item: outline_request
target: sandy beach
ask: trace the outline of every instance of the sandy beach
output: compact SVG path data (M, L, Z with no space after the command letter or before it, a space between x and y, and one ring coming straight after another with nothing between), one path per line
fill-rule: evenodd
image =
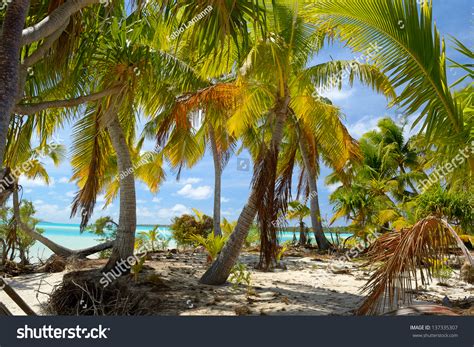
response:
M243 253L239 260L246 264L251 276L251 288L241 285L236 287L229 284L222 286L208 286L199 284L198 280L206 268L206 256L202 253L179 253L157 252L150 256L136 282L137 286L149 286L147 293L151 302L159 303L153 309L153 314L172 315L351 315L363 299L360 290L369 278L370 271L360 268L360 262L342 262L337 269L329 267L331 258L310 254L299 257L286 257L283 261L287 269L270 272L257 271L252 267L258 261L258 253ZM56 285L60 284L65 274L71 271L99 268L106 260L86 260L68 266L65 271L56 273L36 273L19 276L9 280L9 283L38 314L47 314L44 309L50 294ZM472 297L474 293L474 286L459 280L459 270L454 270L453 276L442 285L435 279L430 285L418 288L414 296L414 303L426 303L441 304L443 298L448 297L451 302ZM16 315L23 315L22 311L8 298L4 292L0 290L0 300ZM160 285L153 289L150 277L159 278Z

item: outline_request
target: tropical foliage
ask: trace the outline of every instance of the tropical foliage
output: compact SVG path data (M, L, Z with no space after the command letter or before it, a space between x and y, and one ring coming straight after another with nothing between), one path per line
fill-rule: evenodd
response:
M54 142L53 134L62 127L73 126L72 142L69 154L73 182L78 187L72 202L71 215L81 217L81 229L100 235L108 259L106 271L138 250L166 248L169 241L160 236L158 226L136 236L137 222L136 182L141 180L153 194L158 194L168 166L179 181L182 172L195 166L209 150L213 158L214 180L213 217L194 209L195 216L185 214L172 220L173 237L179 246L203 245L212 263L200 280L206 284L224 284L230 276L234 281L251 283L243 265L236 263L243 246L258 246L260 253L258 268L268 270L277 265L287 246L279 244L278 231L287 223L274 223L282 218L297 219L300 229L300 242L305 243L306 225L310 225L320 252L334 249L324 234L318 192L318 181L323 164L332 170L325 183L338 186L329 199L335 211L330 224L345 219L357 239L382 234L367 255L371 262L381 264L365 288L370 293L360 312L369 313L375 311L384 292L392 304L398 282L403 296L420 266L426 277L441 273L446 250L463 247L457 235L468 237L474 233L474 150L473 65L456 62L445 55L448 43L465 59L474 59L472 50L455 38L445 43L434 23L431 1L407 0L342 0L305 2L282 0L188 1L114 1L107 7L102 0L48 1L7 1L6 11L0 12L0 72L0 175L2 183L0 194L3 255L14 259L17 249L24 264L33 239L42 241L55 252L68 256L75 254L38 234L32 204L20 199L20 177L50 181L43 159L50 158L57 165L65 158L65 148ZM351 135L340 107L325 96L324 90L353 86L355 81L386 97L388 105L404 113L403 123L386 117L357 141ZM254 169L248 199L235 223L221 218L222 174L232 154L249 151ZM369 58L363 60L321 60L321 49L337 40ZM117 222L105 216L90 224L100 195L104 194L106 207L117 199L120 208ZM462 71L461 77L449 86L447 67ZM201 19L186 30L175 30L196 17ZM146 150L150 140L156 144L155 150ZM13 210L5 207L12 196Z

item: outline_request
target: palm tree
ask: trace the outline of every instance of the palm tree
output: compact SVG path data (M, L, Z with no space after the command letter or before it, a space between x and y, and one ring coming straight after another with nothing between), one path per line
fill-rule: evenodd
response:
M325 34L305 25L299 17L297 5L292 8L276 4L267 38L256 42L240 71L240 79L246 81L248 86L259 85L258 93L247 86L249 99L241 98L246 104L237 108L228 123L229 130L238 136L253 128L250 133L263 136L263 140L257 141L260 145L255 147L253 155L256 161L252 188L249 199L240 216L235 230L218 258L200 280L207 284L220 284L225 282L237 257L254 216L258 213L262 238L261 266L267 267L271 265L276 249L276 239L275 228L272 224L279 214L284 214L286 207L285 197L289 196L288 189L291 178L291 172L277 182L277 164L281 142L284 137L284 130L291 114L295 114L297 119L304 119L309 128L319 137L339 118L337 109L312 96L315 90L313 82L322 83L330 78L317 75L323 68L306 69L307 58L312 51L321 47ZM375 69L353 69L352 73L363 81L367 81L378 90L391 94L393 91L385 78ZM325 71L329 74L338 75L341 71L333 67L357 65L348 63L331 64L331 68L326 67ZM259 131L254 124L259 123L266 126L269 131ZM333 154L345 150L336 144L332 148ZM265 74L269 70L277 70L276 76ZM247 111L251 109L253 118Z
M4 74L0 82L0 162L3 162L8 128L10 121L10 117L14 110L15 106L22 98L27 75L27 70L43 59L50 49L57 41L69 24L71 16L92 4L99 4L102 0L79 0L62 3L58 2L46 7L40 2L34 1L26 0L8 1L6 13L2 25L0 44L0 70ZM26 19L31 19L35 24L24 29Z
M403 126L399 126L389 118L382 118L378 124L378 129L365 133L360 140L360 146L363 156L362 163L352 165L350 179L335 191L330 197L330 201L335 204L333 217L331 223L342 217L352 221L352 226L361 237L371 230L385 231L389 230L390 223L395 221L402 222L403 215L408 216L397 205L408 203L419 194L413 183L425 176L421 168L425 160L419 150L413 144L419 137L411 138L406 141L403 134ZM328 176L328 183L340 182L338 172Z
M152 251L153 252L155 252L155 242L157 242L159 233L158 230L159 226L157 225L152 229L146 232L140 232L140 236L141 236L148 239L151 245Z
M155 89L149 88L150 84L157 84L162 70L167 61L142 40L142 35L149 33L150 26L139 21L132 14L127 21L114 19L109 31L93 34L97 48L92 51L88 65L89 74L96 76L96 84L102 89L116 89L115 93L90 106L85 114L75 125L73 157L72 163L74 172L73 176L80 188L73 202L72 215L81 212L82 217L81 228L85 227L95 207L96 198L101 191L107 191L109 203L119 191L120 212L116 240L113 251L105 270L112 268L121 259L125 259L133 254L136 225L136 211L135 178L137 171L154 192L164 176L161 165L162 157L158 154L153 154L152 159L141 165L138 169L134 167L133 159L141 156L133 153L137 108L156 98ZM116 163L112 164L111 152L115 155ZM138 150L143 142L139 141ZM146 173L145 169L153 169Z
M299 244L303 246L306 244L306 239L305 226L304 219L310 215L311 211L307 206L296 200L289 203L290 210L288 212L288 219L296 219L299 221L300 233L299 240Z
M423 122L422 131L426 131L427 140L436 145L443 153L449 153L449 157L453 157L472 140L471 124L472 114L459 96L447 86L445 43L433 23L431 1L404 0L388 1L366 0L317 1L309 6L306 16L309 20L332 27L337 37L358 51L366 51L375 41L380 48L374 59L377 65L388 75L393 86L402 90L393 103L406 109L407 114L420 113L414 124ZM474 158L471 154L467 161L471 169L470 176L474 171Z

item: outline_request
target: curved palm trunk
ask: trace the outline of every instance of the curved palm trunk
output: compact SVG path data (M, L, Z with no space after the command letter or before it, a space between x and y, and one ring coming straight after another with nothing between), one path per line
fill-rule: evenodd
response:
M327 250L331 248L331 245L324 235L321 219L321 215L318 196L317 181L317 176L316 171L309 154L303 135L300 132L299 141L300 149L302 156L305 168L308 175L308 184L310 191L310 209L311 213L310 214L313 230L318 247L322 250Z
M200 282L204 284L217 285L225 283L231 271L237 260L251 225L257 213L257 206L261 189L253 185L249 198L239 217L235 228L229 239L226 243L218 257L201 278ZM283 137L284 124L287 118L288 112L289 97L286 90L285 98L278 102L282 104L275 110L276 120L271 142L271 148L265 154L265 156L273 156L275 150L278 151Z
M213 221L214 235L217 236L223 235L222 234L220 223L221 203L221 185L222 169L221 156L217 147L214 128L209 124L209 135L213 157L214 169L214 176L215 180L214 187L214 196L213 217Z
M8 5L0 37L0 166L3 162L6 143L6 138L11 115L17 96L19 85L20 56L22 33L29 8L29 0L15 0Z
M19 189L15 188L12 193L13 197L13 209L14 215L16 222L23 232L33 239L40 242L51 250L54 254L67 258L72 257L76 257L81 258L107 249L112 248L114 242L112 241L107 242L81 250L72 250L68 248L62 246L56 243L45 237L31 228L29 226L22 222L20 214L20 204L18 194L18 190Z
M120 205L119 220L116 239L111 256L103 271L109 271L116 266L116 263L121 260L133 255L135 238L136 224L136 202L135 183L131 158L129 148L118 119L116 113L107 126L112 145L116 153L118 165L118 173L120 182L119 187ZM130 173L125 175L121 173Z

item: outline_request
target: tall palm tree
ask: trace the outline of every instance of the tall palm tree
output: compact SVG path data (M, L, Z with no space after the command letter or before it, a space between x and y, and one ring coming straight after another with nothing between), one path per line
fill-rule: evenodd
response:
M388 118L382 118L378 124L378 129L365 133L360 140L360 146L363 156L362 163L352 165L352 177L340 187L331 196L329 200L335 204L335 214L332 218L332 222L344 216L352 222L355 229L365 233L373 229L388 231L388 222L399 216L397 212L397 204L408 202L419 193L413 184L425 175L421 169L420 153L412 144L412 139L405 141L403 133L403 127L398 125L392 120ZM340 182L338 173L328 176L328 183Z
M261 263L265 267L271 266L273 252L276 248L276 239L275 228L272 224L279 214L285 213L289 184L292 175L288 172L283 181L280 177L277 187L277 164L280 148L284 135L284 130L290 116L295 113L297 119L304 119L305 123L320 138L338 116L337 109L312 96L315 90L313 82L321 83L331 76L320 77L316 72L321 72L321 67L313 69L305 69L310 53L321 47L326 32L320 32L304 23L298 15L298 5L286 6L275 4L272 13L274 17L266 19L270 22L266 39L256 41L240 71L242 81L247 81L247 85L258 85L258 92L247 87L248 100L242 97L243 105L237 108L228 123L229 130L238 135L245 133L252 124L264 124L270 131L262 133L264 141L259 141L260 145L253 155L256 161L252 188L249 199L240 216L235 230L218 258L200 280L205 284L220 284L225 282L237 258L251 223L258 212L262 238L263 257L261 253ZM353 69L353 73L363 81L369 81L377 90L384 91L389 94L393 92L385 77L375 69ZM334 67L347 65L339 62L324 70L330 74L338 76L341 72ZM345 150L336 144L332 148L333 154ZM276 70L276 76L264 73L271 70ZM370 72L360 74L356 71ZM356 66L348 63L347 66Z
M72 162L74 174L73 179L77 181L80 189L73 202L72 216L80 212L82 216L81 226L85 227L94 209L98 194L104 190L108 191L110 201L119 192L120 213L116 240L113 251L105 270L111 269L119 261L133 254L136 228L136 207L135 178L137 171L133 164L133 152L136 120L139 106L156 97L154 89L148 87L159 82L161 70L167 62L159 53L155 51L141 38L149 33L150 24L141 22L134 14L121 20L114 18L108 31L94 34L92 38L97 45L88 62L88 73L96 77L93 87L97 86L102 89L116 89L116 93L108 96L90 106L85 114L75 126L75 137ZM163 176L161 156L155 154L145 167L150 168L151 163L156 165L145 180L155 191ZM116 170L114 179L111 178L110 170L113 166ZM113 152L116 161L112 166L110 156ZM142 167L140 173L147 177Z
M288 219L298 219L300 229L299 244L304 246L306 243L306 236L304 219L308 217L311 212L309 208L304 204L296 200L289 203L290 210L288 212Z

